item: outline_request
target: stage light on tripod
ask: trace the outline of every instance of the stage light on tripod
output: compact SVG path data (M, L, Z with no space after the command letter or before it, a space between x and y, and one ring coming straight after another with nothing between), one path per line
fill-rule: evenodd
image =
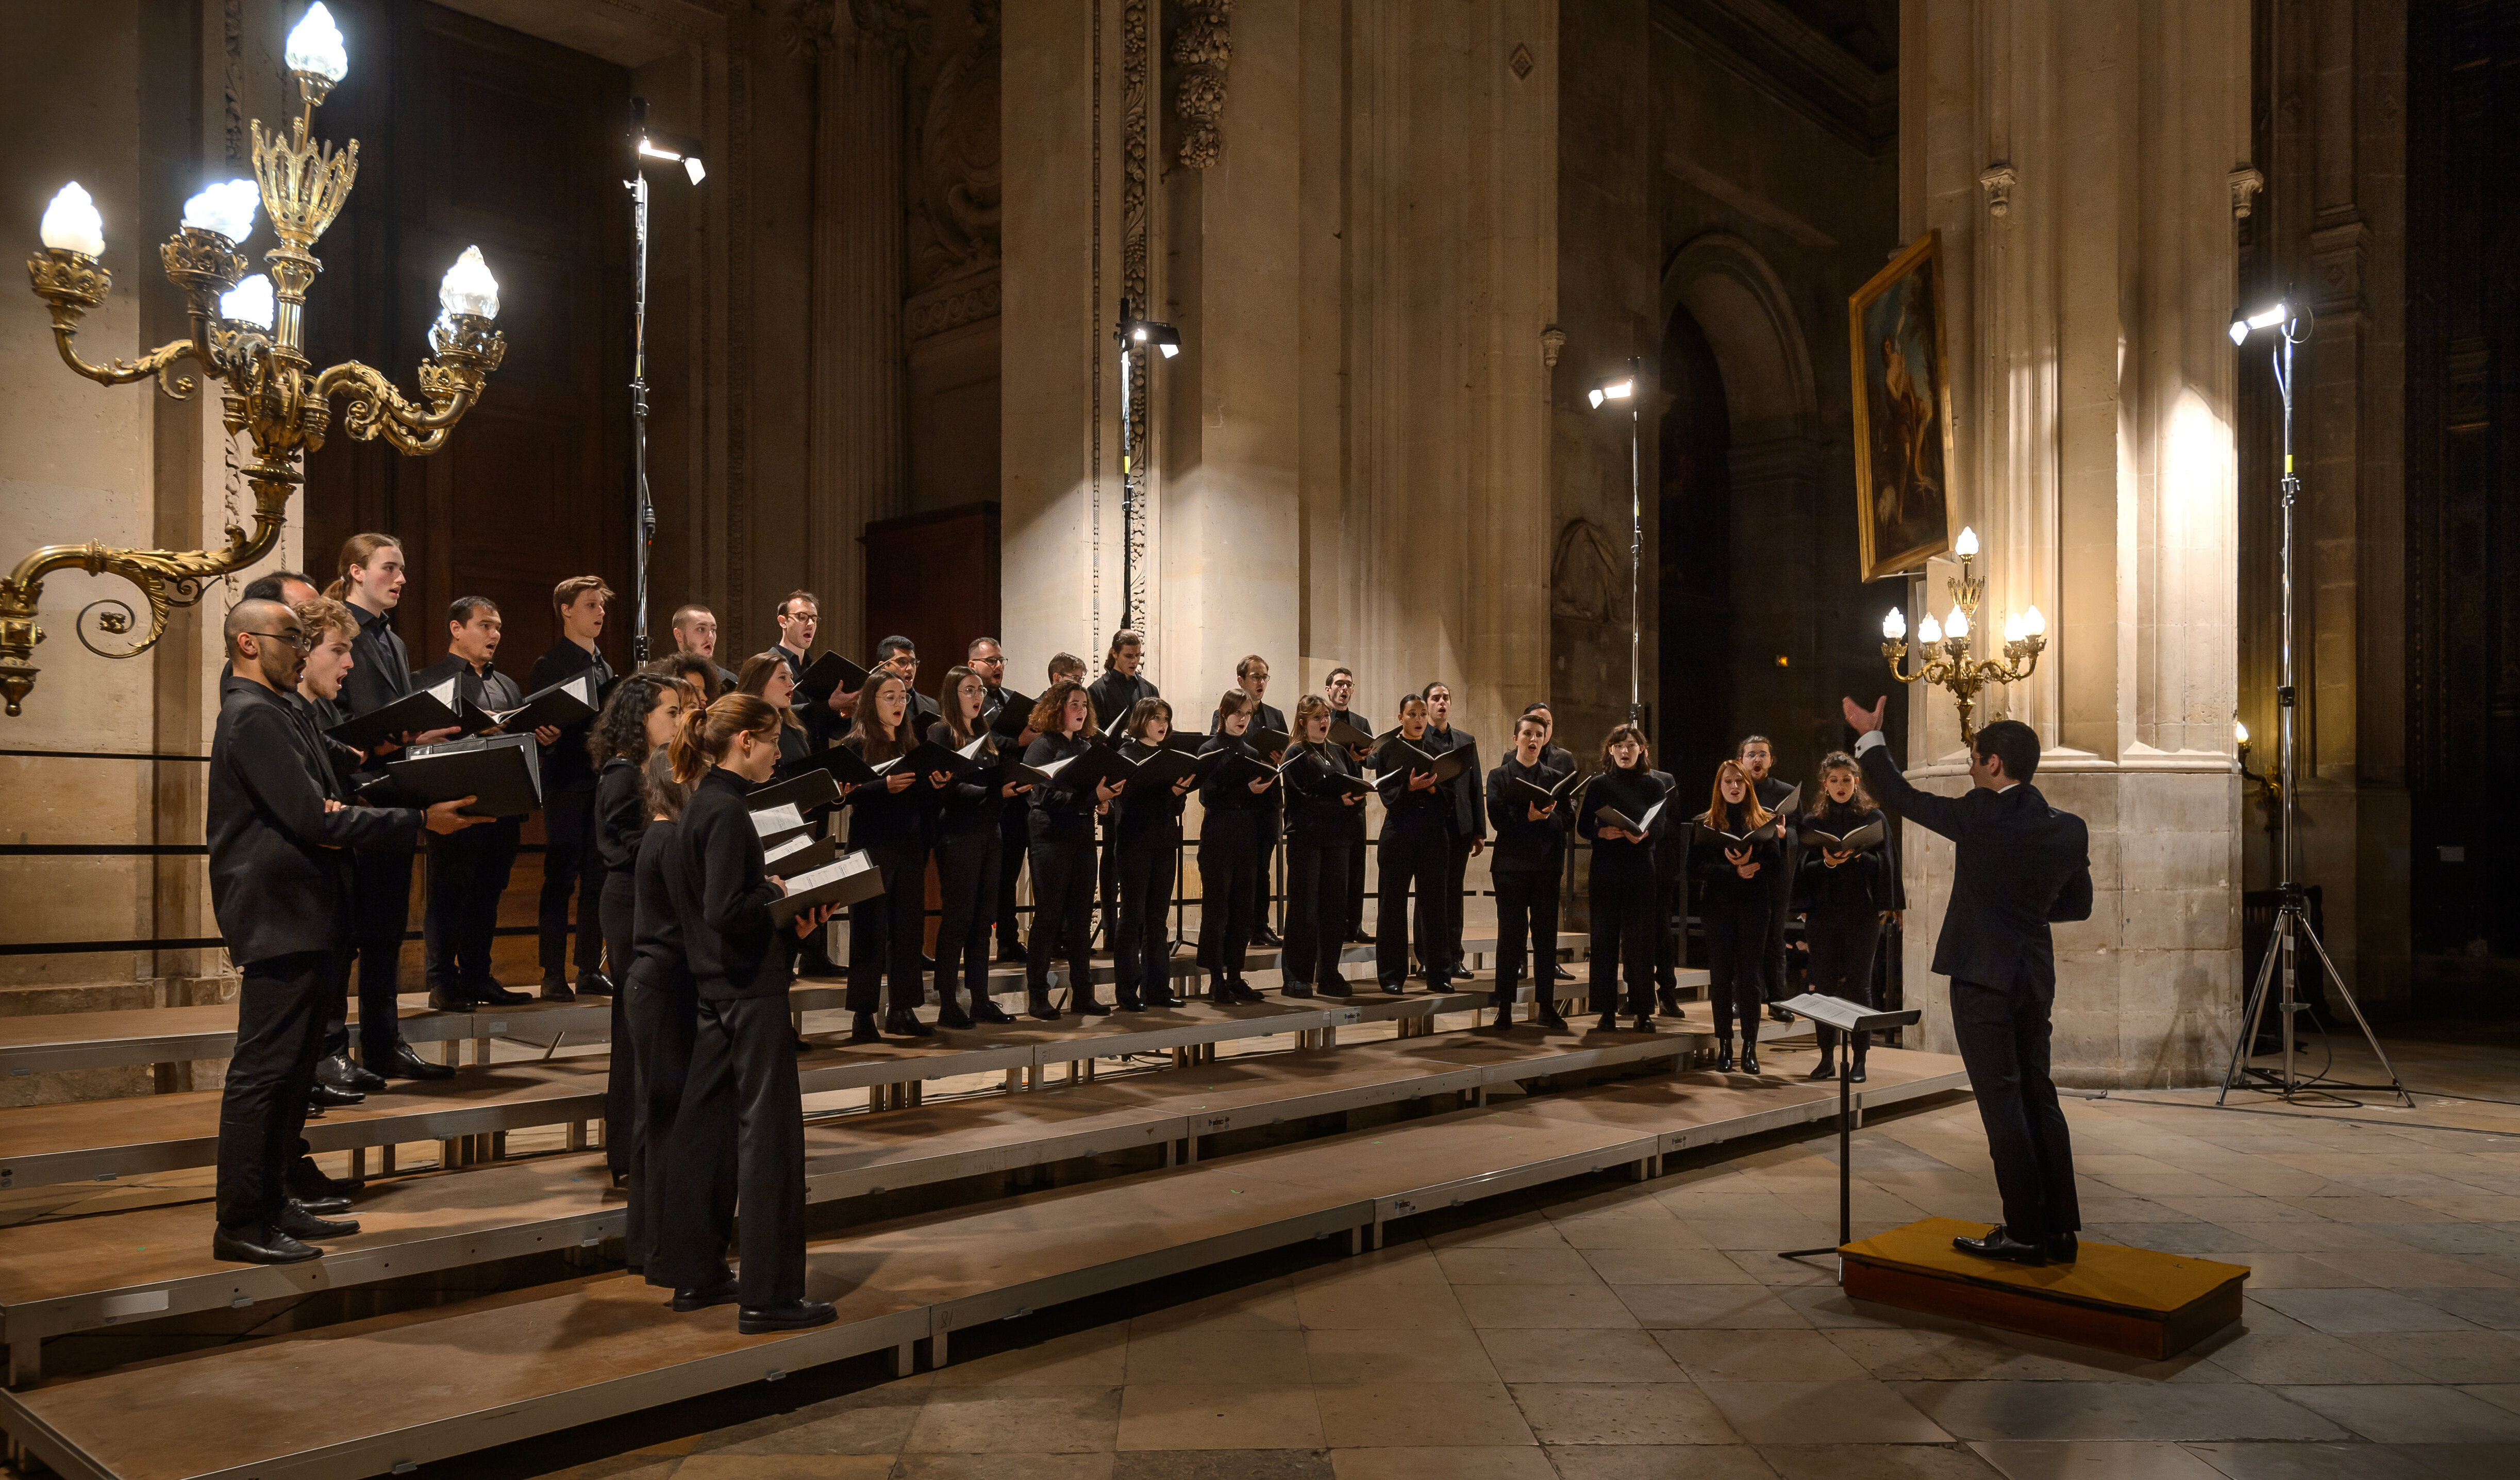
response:
M2235 318L2229 328L2229 335L2235 346L2243 344L2252 332L2284 323L2289 316L2287 304L2280 300L2258 312Z
M1167 360L1180 355L1181 345L1178 331L1169 324L1152 321L1136 320L1125 323L1122 328L1123 338L1129 347L1153 347Z
M1591 389L1588 395L1590 406L1594 409L1599 409L1605 402L1630 399L1635 393L1636 378L1631 374L1601 383Z
M644 135L638 140L637 151L641 157L666 162L681 162L691 183L696 186L704 180L706 171L701 158L696 152L682 152L659 145L650 137Z

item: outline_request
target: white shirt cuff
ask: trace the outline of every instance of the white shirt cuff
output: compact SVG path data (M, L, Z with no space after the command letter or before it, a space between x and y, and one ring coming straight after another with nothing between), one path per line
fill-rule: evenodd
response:
M1855 746L1855 752L1859 758L1869 749L1887 745L1886 739L1881 731L1875 730L1865 734L1859 737Z

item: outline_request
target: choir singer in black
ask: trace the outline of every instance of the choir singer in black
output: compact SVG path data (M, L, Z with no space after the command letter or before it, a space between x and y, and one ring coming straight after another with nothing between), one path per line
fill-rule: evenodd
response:
M1123 793L1125 783L1096 781L1092 785L1056 779L1035 785L1029 819L1034 906L1027 955L1028 1011L1037 1019L1055 1021L1060 1015L1049 999L1049 970L1055 956L1065 961L1072 1007L1084 1015L1108 1015L1113 1009L1095 1000L1089 953L1089 933L1095 882L1094 823ZM1027 727L1040 733L1025 754L1025 765L1036 770L1084 755L1094 742L1085 733L1092 718L1092 701L1082 683L1060 678L1038 701Z
M426 976L432 1009L468 1011L475 1005L508 1006L530 1000L496 981L491 955L500 904L518 855L521 818L506 816L430 844L427 851L427 898L424 916ZM412 676L413 687L425 689L455 679L458 696L486 711L506 711L522 703L522 694L515 680L493 669L503 635L503 616L487 597L459 597L448 608L448 656ZM377 1067L384 1074L418 1065L417 1078L451 1076L450 1066L423 1062L405 1047L396 1054L394 1064ZM558 743L559 730L547 727L532 732L541 746Z
M1602 771L1587 784L1577 818L1577 831L1594 843L1590 875L1591 951L1590 1009L1599 1014L1599 1030L1617 1028L1620 981L1627 986L1626 1009L1638 1032L1653 1032L1654 904L1656 896L1655 848L1671 821L1662 785L1651 777L1646 740L1639 727L1622 723L1608 732L1601 753ZM1613 810L1624 823L1604 816Z
M1210 971L1210 1001L1220 1004L1252 1004L1263 999L1243 978L1247 948L1257 915L1264 834L1276 816L1274 756L1256 750L1245 738L1251 727L1253 702L1239 688L1222 694L1218 707L1220 729L1202 745L1202 752L1229 751L1229 758L1212 770L1200 787L1202 810L1198 858L1201 876L1200 954Z
M1553 768L1546 759L1549 726L1544 719L1528 713L1516 720L1513 748L1487 777L1486 808L1497 831L1491 866L1498 912L1498 936L1494 1027L1510 1026L1511 1009L1528 961L1533 966L1535 1020L1549 1030L1566 1030L1548 967L1556 951L1560 874L1572 810L1563 802L1573 771Z
M1820 791L1801 817L1795 903L1805 924L1808 991L1873 1007L1872 964L1883 926L1897 908L1898 875L1888 846L1885 817L1863 787L1858 761L1844 752L1831 752L1819 766ZM1820 1056L1809 1077L1817 1081L1836 1077L1834 1054L1838 1031L1824 1023L1815 1023ZM1866 1082L1869 1034L1858 1032L1848 1046L1853 1083Z
M1481 766L1475 737L1451 727L1452 692L1447 685L1435 681L1420 691L1428 706L1428 723L1421 748L1438 756L1457 749L1464 752L1464 766L1443 785L1452 811L1447 819L1447 856L1443 903L1445 912L1439 937L1441 962L1425 963L1429 987L1441 991L1452 980L1469 975L1462 947L1462 905L1468 861L1483 852L1488 823ZM1422 896L1418 907L1425 911L1428 903Z
M1328 741L1331 711L1326 696L1306 694L1297 703L1291 748L1281 773L1285 785L1288 901L1282 982L1289 996L1353 996L1340 967L1348 895L1347 873L1350 851L1362 848L1365 831L1361 771L1347 747Z
M939 1003L938 1026L953 1028L1011 1022L1012 1018L996 1006L989 989L991 924L999 899L1004 814L1029 791L1030 784L1002 770L996 750L983 746L975 767L950 784L940 801L933 849L942 905L935 950L935 987ZM930 742L960 752L990 733L987 681L971 665L949 668L938 694L943 716L928 731ZM965 989L970 998L968 1012L960 998Z
M2020 721L1998 721L1977 732L1971 748L1970 790L1956 798L1925 793L1907 783L1880 734L1886 698L1868 711L1846 698L1844 718L1858 733L1857 753L1871 792L1905 819L1951 839L1955 846L1954 881L1931 969L1950 978L1952 1024L1988 1136L2004 1221L1983 1236L1954 1239L1963 1253L2026 1265L2075 1261L2080 1223L2069 1133L2049 1072L2050 1018L2056 984L2050 921L2088 919L2093 904L2086 827L2081 818L2053 809L2030 783L2041 759L2037 734Z
M311 637L295 612L276 602L249 601L230 609L223 628L228 660L207 783L206 837L213 910L226 949L242 974L238 1035L220 1099L213 1258L235 1262L291 1263L319 1257L322 1250L303 1240L347 1237L359 1225L318 1218L289 1196L285 1175L296 1155L328 1011L340 997L351 932L352 859L359 849L412 849L423 827L443 835L475 825L459 810L474 798L460 798L421 810L347 806L328 780L333 765L292 698Z
M569 1002L578 994L608 995L613 986L599 964L604 943L601 917L602 870L594 833L596 770L586 743L592 718L562 728L555 740L542 746L541 779L547 840L537 912L542 998ZM612 591L599 576L583 575L558 582L552 598L562 639L535 661L527 679L527 693L536 693L582 673L590 676L589 695L600 696L614 677L599 647ZM572 897L575 903L575 987L566 972Z

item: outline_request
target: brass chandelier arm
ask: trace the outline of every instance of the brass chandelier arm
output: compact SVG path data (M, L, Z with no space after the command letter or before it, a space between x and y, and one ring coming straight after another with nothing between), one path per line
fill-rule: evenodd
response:
M467 414L479 393L479 379L433 363L424 364L420 375L431 408L426 412L405 398L387 376L360 362L349 361L331 367L316 377L310 402L321 405L346 391L349 398L343 412L343 424L354 439L373 440L382 434L390 444L406 454L426 455L441 448L448 430Z
M197 387L193 377L174 374L184 359L199 357L194 340L188 338L165 343L133 362L117 358L99 366L81 360L74 347L76 326L61 322L57 316L53 331L61 357L74 373L104 385L124 384L155 377L162 393L175 400L188 399Z

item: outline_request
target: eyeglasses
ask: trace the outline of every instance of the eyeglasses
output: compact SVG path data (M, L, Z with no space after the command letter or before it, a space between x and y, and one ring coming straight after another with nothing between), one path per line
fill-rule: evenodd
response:
M242 635L251 635L287 643L301 655L311 653L320 644L320 635L302 632L279 633L249 632Z

